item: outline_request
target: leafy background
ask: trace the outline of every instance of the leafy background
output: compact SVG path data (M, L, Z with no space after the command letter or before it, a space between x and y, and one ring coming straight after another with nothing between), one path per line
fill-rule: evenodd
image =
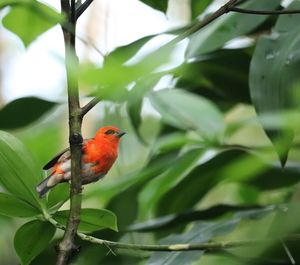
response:
M115 50L106 56L101 66L91 62L81 63L79 78L86 96L97 95L103 100L100 104L103 114L90 125L95 132L99 124L114 124L128 132L121 146L118 162L105 180L84 188L82 219L79 229L102 239L142 244L198 243L212 241L230 241L246 239L272 239L297 233L299 229L299 135L298 131L299 81L299 15L273 17L229 13L190 36L186 48L179 45L160 47L130 63L143 46L157 35L148 36ZM61 185L52 190L46 199L39 199L33 187L44 177L41 167L54 154L66 145L66 106L61 103L28 96L7 103L0 110L0 186L0 260L1 264L53 264L56 256L54 248L63 234L42 216L51 215L58 222L64 224L68 213L68 185ZM219 253L207 253L200 251L177 253L149 253L115 249L116 255L108 254L110 249L78 240L78 244L82 246L80 254L72 260L72 264L218 264L291 264L284 247L276 241ZM21 39L26 48L47 30L63 20L62 16L44 4L33 0L5 0L0 3L0 8L7 11L1 23ZM175 36L197 23L212 2L191 0L190 4L192 19L190 24L167 33ZM280 8L281 0L248 0L242 1L241 8L268 10ZM162 13L167 11L168 1L141 1ZM185 59L176 67L170 62L177 49L184 49ZM285 244L296 261L300 259L296 240ZM246 37L250 40L246 47L227 45L229 41ZM300 9L299 1L292 1L290 8ZM172 80L165 85L158 85L165 76ZM143 111L150 106L156 111L156 115Z

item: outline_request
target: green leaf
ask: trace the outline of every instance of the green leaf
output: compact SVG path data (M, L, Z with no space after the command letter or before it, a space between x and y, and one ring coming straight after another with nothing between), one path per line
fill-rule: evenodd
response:
M205 56L201 56L191 63L187 63L180 67L176 73L174 74L180 78L177 84L178 87L187 89L197 94L202 95L216 103L232 102L233 103L241 102L250 103L250 98L248 82L249 69L251 57L251 54L248 49L235 49L233 50L223 50L212 53Z
M80 74L79 78L82 83L92 87L93 89L92 94L104 99L112 101L122 102L130 100L132 94L129 93L130 87L138 81L143 79L147 79L151 80L153 77L162 76L168 73L167 71L159 71L159 67L164 67L170 63L173 54L176 50L177 46L175 45L170 46L163 46L147 55L136 63L123 65L122 62L112 59L106 61L102 68L91 64L84 64L80 66Z
M14 240L14 246L17 253L20 258L23 265L30 264L33 259L38 255L46 248L48 247L50 242L54 235L56 230L54 226L47 222L43 222L38 220L34 220L25 224L19 228L15 235Z
M181 234L171 235L167 237L160 241L160 244L184 244L201 243L208 242L213 237L222 235L230 233L237 226L241 219L236 218L228 221L219 222L215 223L205 223L201 222L194 225L192 229L189 231ZM198 259L203 255L204 251L191 251L189 252L168 252L170 253L162 252L155 252L149 259L146 264L165 265L176 265L191 264Z
M123 46L117 48L107 55L104 59L104 65L107 64L119 62L117 63L122 64L129 60L152 38L156 36L157 35L150 35L137 40L127 45Z
M62 145L64 144L61 136L65 134L64 127L65 124L62 122L57 122L61 114L57 112L57 115L48 115L46 119L42 119L38 122L14 132L14 134L17 138L22 139L22 141L25 145L31 152L39 165L39 168L41 168L49 161L51 154L55 154L61 151ZM47 147L45 149L45 145L40 143L52 143L46 145Z
M144 3L145 3L145 4L150 6L155 9L159 10L163 12L166 12L167 10L168 4L168 0L158 0L160 1L154 0L139 0Z
M168 154L164 156L159 156L149 161L147 166L141 170L136 171L124 176L117 181L102 183L104 184L100 186L92 193L87 194L87 196L95 196L101 194L102 203L105 204L114 197L115 197L120 193L133 187L134 186L138 186L147 181L159 175L164 172L164 170L172 165L175 158L174 154Z
M186 58L190 59L209 52L213 51L222 47L227 41L231 40L236 37L240 36L249 32L254 29L258 26L268 18L268 16L260 16L249 14L242 14L231 12L224 15L197 32L192 35L188 46L186 52ZM266 10L272 10L278 7L281 1L279 0L268 1L254 0L249 1L245 1L245 3L240 5L241 8L249 9Z
M1 193L0 194L0 214L3 215L14 217L30 217L35 216L42 213L27 203L9 194Z
M249 185L261 190L273 190L285 187L289 187L300 181L298 174L298 167L289 166L283 171L279 165L274 165L271 160L268 163L259 156L237 149L230 149L226 150L217 150L214 154L210 154L210 158L202 162L180 181L170 188L162 197L157 205L156 214L163 215L186 211L193 208L199 202L204 198L204 196L220 183L225 182L230 182ZM223 199L223 189L219 189L219 197ZM187 194L190 196L178 196L178 194ZM210 151L205 155L209 155Z
M144 142L141 135L139 131L139 128L141 124L142 119L141 117L141 113L144 96L148 91L154 88L154 87L162 76L162 74L154 74L147 76L138 80L137 81L133 88L130 90L128 99L127 104L127 110L130 120L137 135L142 142Z
M3 107L0 111L0 129L14 129L22 127L27 125L35 121L52 108L56 105L56 103L48 101L34 97L23 97L25 98L20 98L13 101Z
M10 134L4 131L0 131L0 169L1 167L0 176L0 185L6 190L17 197L27 202L38 209L42 208L44 204L44 200L40 199L35 189L35 187L43 178L42 172L36 162L33 158L31 154L21 142L16 138Z
M178 89L173 89L169 90L164 90L150 93L149 96L152 104L158 112L162 115L162 119L167 123L178 128L186 130L194 130L201 134L205 139L216 140L220 138L224 131L224 122L222 114L212 102L200 96Z
M81 220L79 226L79 230L85 232L91 232L100 230L108 228L114 230L114 231L118 231L117 222L117 218L115 214L108 210L104 209L95 209L85 208L81 210ZM69 210L65 210L63 211L58 211L53 217L56 221L64 225L66 225L67 219L69 215Z
M231 158L230 153L220 157L218 155L220 151L208 149L209 150L203 150L203 154L204 160L199 160L198 165L183 178L170 188L165 193L161 198L156 210L157 215L161 215L172 214L176 212L182 212L192 208L195 204L201 200L210 190L213 187L219 182L218 176L217 169L222 168L223 163L229 163ZM190 196L178 196L178 194L187 194Z
M200 0L202 1L196 0L191 0L191 9L192 19L194 19L198 17L213 1L211 0Z
M201 220L206 221L220 217L224 215L229 214L234 212L238 212L236 216L241 217L248 216L253 213L253 217L257 217L254 215L261 215L262 211L270 211L275 209L275 207L271 208L271 207L262 208L261 206L249 205L244 206L236 205L238 206L233 205L219 204L203 210L191 211L186 212L167 215L153 219L148 220L144 222L132 224L127 229L127 231L138 232L146 232L157 231L163 229L168 229L182 224Z
M1 9L7 6L17 5L28 4L33 2L33 0L2 0L0 3L0 9Z
M70 188L70 184L66 183L60 183L62 184L58 185L50 190L48 197L47 208L51 210L51 211L55 211L61 207L69 198Z
M277 23L273 29L273 33L269 36L264 36L259 39L251 62L249 83L252 101L255 107L257 112L260 117L266 114L279 114L299 106L299 92L300 80L298 70L300 66L300 30L296 27L291 27L291 25L295 25L300 22L300 17L294 14L289 16L284 16L279 18ZM278 127L271 130L263 123L264 128L267 134L273 143L280 158L282 165L286 162L288 152L292 144L294 134L292 128L294 123L290 124L285 122L283 117L282 122ZM295 2L290 8L300 8L299 2Z
M157 140L154 144L152 150L152 155L157 155L166 154L175 150L178 150L187 145L192 144L198 144L202 143L198 140L194 139L190 137L185 133L173 132L175 133L170 133L159 138Z
M144 187L139 196L140 208L140 213L143 217L149 215L150 211L154 209L156 205L164 194L173 187L179 182L187 175L188 175L195 166L203 153L203 149L195 149L183 155L176 160L171 168L169 168L163 173L152 180Z
M63 17L57 12L53 9L42 3L35 1L31 1L24 5L13 5L10 10L8 14L4 17L2 21L4 26L9 30L13 32L20 37L26 47L39 36L58 23L63 22Z

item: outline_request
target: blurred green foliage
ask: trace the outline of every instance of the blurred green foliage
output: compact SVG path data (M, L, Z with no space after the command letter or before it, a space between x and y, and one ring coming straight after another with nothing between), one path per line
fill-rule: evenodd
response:
M109 174L103 181L84 187L82 219L79 229L102 239L140 244L198 243L212 241L229 241L253 239L268 239L267 243L227 250L219 253L207 253L200 251L169 253L159 252L151 253L113 249L118 255L108 255L110 249L77 239L76 243L82 246L80 253L72 259L72 264L198 264L291 264L285 248L289 249L296 263L300 262L298 240L287 240L299 233L299 153L299 73L299 14L274 17L229 13L190 36L188 47L166 44L138 57L145 44L159 35L148 36L115 50L106 56L102 66L91 63L79 64L79 79L88 96L95 95L102 99L88 125L91 136L101 125L116 125L128 132L121 145L118 160ZM62 233L44 219L49 215L64 225L68 214L68 184L62 184L53 189L46 199L39 199L34 186L43 178L42 165L67 144L66 108L61 104L34 98L22 98L9 103L0 110L0 133L0 264L17 264L17 259L13 246L22 264L53 264L55 257L54 245L61 239ZM27 47L47 29L62 21L62 16L45 5L33 0L6 0L0 3L0 8L10 8L3 20L4 26L19 36ZM162 34L176 36L196 24L212 1L191 1L192 24ZM280 6L280 0L240 1L243 8L274 10ZM252 40L247 47L233 46L229 49L224 48L227 42L245 36ZM166 12L168 1L142 1L155 9ZM179 49L186 57L177 65L171 64ZM299 8L299 2L293 1L291 8ZM277 238L285 238L282 243Z

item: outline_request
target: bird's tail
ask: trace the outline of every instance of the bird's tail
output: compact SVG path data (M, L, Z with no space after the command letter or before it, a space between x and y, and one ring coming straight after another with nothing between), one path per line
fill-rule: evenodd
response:
M36 186L36 190L39 194L40 197L44 197L48 191L52 188L50 185L50 187L47 185L49 181L52 176L53 175L51 175L46 178L40 183Z

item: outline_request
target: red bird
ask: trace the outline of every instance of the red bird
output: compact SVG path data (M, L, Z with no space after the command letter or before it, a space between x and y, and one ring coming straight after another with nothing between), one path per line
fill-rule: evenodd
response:
M117 128L109 125L98 130L94 138L85 140L83 141L82 152L82 185L97 181L105 176L112 166L117 158L118 154L118 146L120 139L125 133ZM68 147L56 156L43 167L44 170L50 170L49 176L40 183L36 188L37 191L42 198L48 191L59 183L69 181L71 177L71 168L70 151Z

